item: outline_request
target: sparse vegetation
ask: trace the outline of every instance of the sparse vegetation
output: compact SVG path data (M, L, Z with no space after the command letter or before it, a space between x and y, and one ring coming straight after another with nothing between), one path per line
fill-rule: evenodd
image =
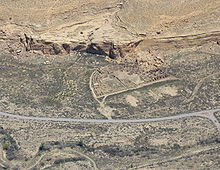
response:
M10 136L9 132L8 132L2 128L0 128L0 134L2 134L2 137L0 138L0 142L4 151L6 152L6 156L8 160L12 160L17 158L16 154L18 150L19 149L15 140Z
M18 0L1 0L0 5L0 169L27 170L36 170L40 169L49 170L80 170L135 169L140 170L157 169L218 170L220 166L220 112L216 112L220 106L220 36L219 25L220 4L218 0L191 0L179 1L171 0L167 1L161 0L62 0L34 0L30 1Z

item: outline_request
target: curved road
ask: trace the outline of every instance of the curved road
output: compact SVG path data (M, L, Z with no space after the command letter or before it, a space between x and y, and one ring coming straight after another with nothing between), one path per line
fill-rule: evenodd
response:
M91 123L133 123L150 122L159 121L170 120L174 120L182 118L197 116L198 117L203 117L208 118L213 121L213 123L217 124L216 120L218 120L214 117L213 113L219 111L220 111L220 109L212 109L210 110L206 110L197 112L187 113L182 114L173 116L163 117L157 118L139 119L82 119L64 118L59 118L41 117L26 116L20 115L16 115L8 113L0 112L0 116L4 117L15 118L23 120L33 120L46 121L65 122L72 122ZM219 128L220 130L220 125Z

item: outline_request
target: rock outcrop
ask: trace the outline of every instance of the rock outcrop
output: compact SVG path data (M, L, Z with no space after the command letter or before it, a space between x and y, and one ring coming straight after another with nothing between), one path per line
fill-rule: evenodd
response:
M46 55L66 55L73 51L84 52L95 54L106 55L113 59L118 59L124 62L136 62L143 66L147 66L151 65L153 68L163 64L164 62L161 52L173 49L190 48L212 41L219 42L220 18L220 0L199 0L195 1L187 0L172 0L168 1L160 0L114 0L110 1L104 0L61 0L45 1L47 0L18 1L8 0L6 3L2 0L0 8L0 43L2 48L19 55L20 51L31 52L40 52Z

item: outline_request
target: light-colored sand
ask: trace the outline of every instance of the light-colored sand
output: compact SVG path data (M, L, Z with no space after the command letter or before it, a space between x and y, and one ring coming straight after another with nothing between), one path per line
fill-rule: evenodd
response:
M15 26L22 26L22 31L27 32L30 28L37 37L50 41L67 42L81 41L86 42L96 42L111 41L117 43L122 43L134 41L143 38L143 34L147 38L184 35L188 35L214 31L218 31L220 27L220 0L144 0L113 0L109 1L105 0L51 0L31 0L33 1L21 0L17 1L11 0L0 0L0 20L1 26L11 24L11 30Z
M126 101L132 106L134 107L138 106L138 99L131 95L127 95L126 97Z

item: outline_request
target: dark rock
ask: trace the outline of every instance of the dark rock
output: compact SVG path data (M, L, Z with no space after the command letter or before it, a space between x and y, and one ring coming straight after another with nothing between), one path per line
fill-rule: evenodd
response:
M72 51L82 51L80 50L87 48L83 45L79 45L75 46L73 49L72 47Z
M70 45L68 44L62 44L62 46L67 53L69 54L70 52Z
M92 43L89 45L88 46L85 51L85 52L93 54L106 55L108 55L101 47L94 43Z

